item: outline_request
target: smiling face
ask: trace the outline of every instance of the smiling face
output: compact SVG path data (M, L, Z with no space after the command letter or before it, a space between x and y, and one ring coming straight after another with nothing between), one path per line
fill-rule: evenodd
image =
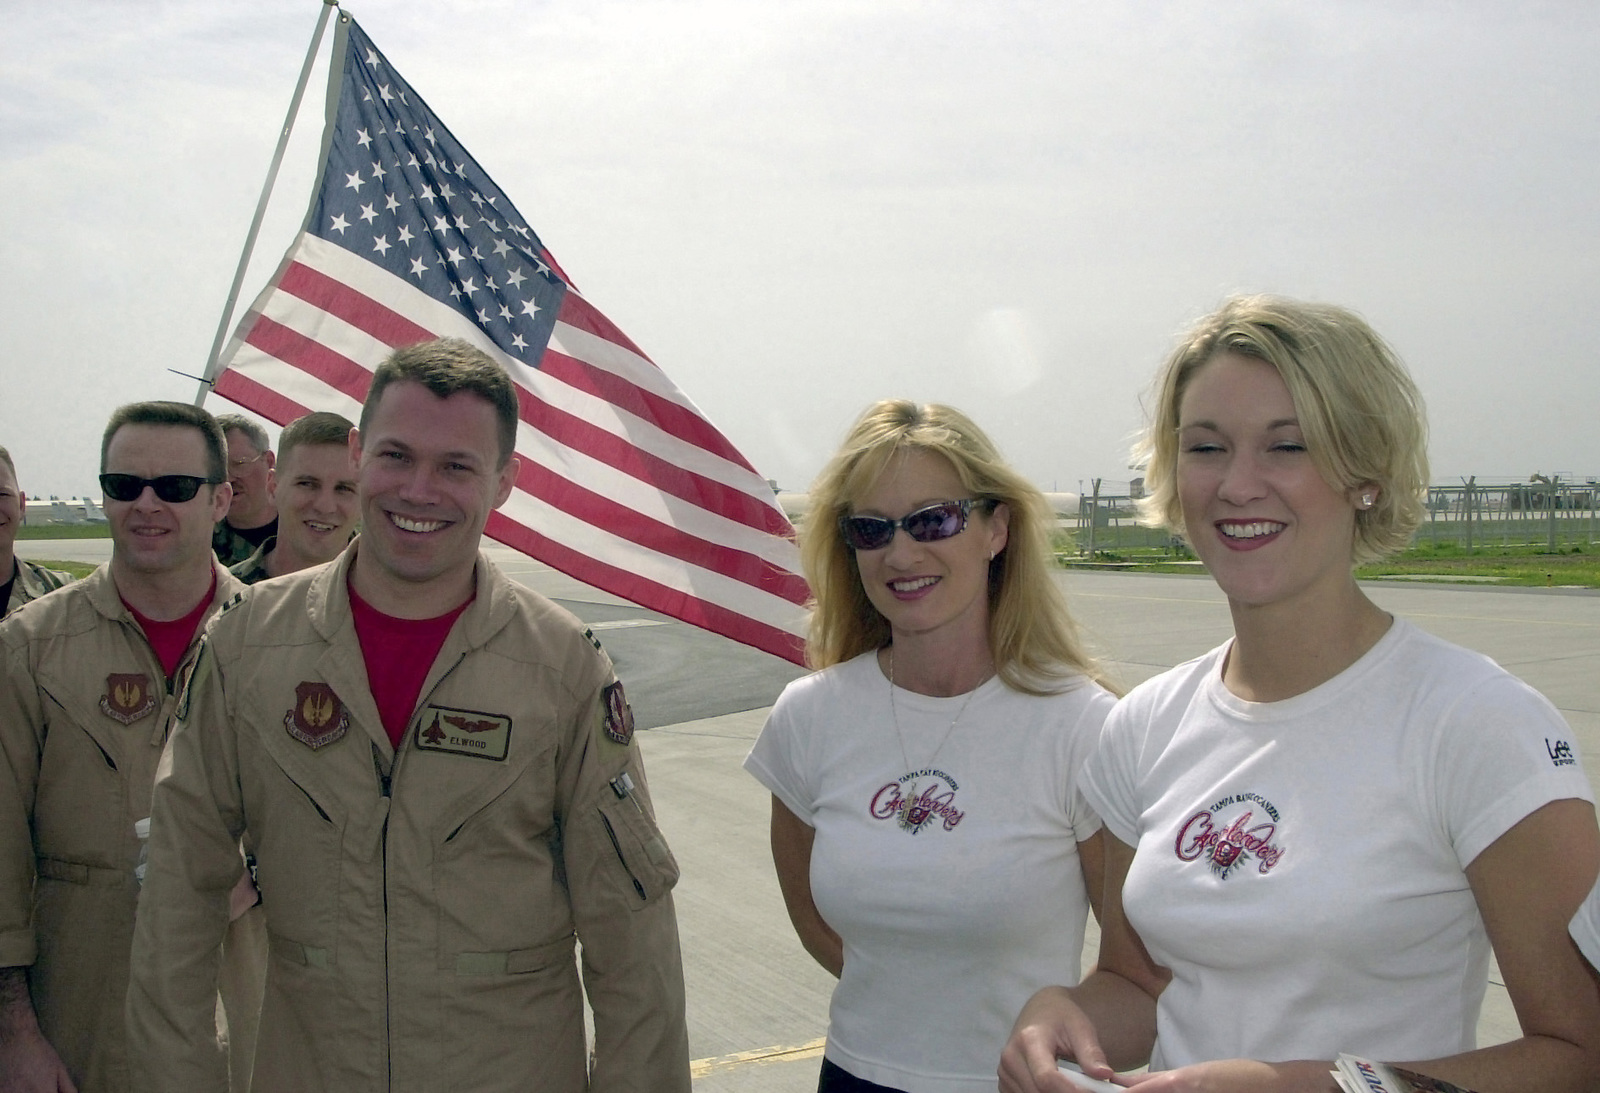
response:
M133 501L121 502L106 496L102 504L113 538L113 567L121 586L128 579L206 572L211 566L211 528L227 511L231 492L225 484L201 486L193 499L179 503L161 501L147 485ZM106 448L105 469L108 473L129 474L148 479L169 475L207 476L207 452L204 438L198 429L183 425L126 424L117 429Z
M1254 606L1313 601L1318 594L1353 588L1352 556L1356 509L1361 488L1344 492L1324 480L1308 452L1293 400L1277 369L1258 359L1224 352L1203 365L1191 376L1180 403L1176 478L1186 537L1232 604Z
M401 617L433 617L461 604L469 594L481 535L490 512L508 498L519 466L516 458L499 467L498 422L494 408L485 398L464 390L442 399L417 382L401 380L387 386L367 416L367 432L352 434L352 454L357 464L363 531L353 580L361 597L381 611Z
M346 546L358 515L357 479L348 444L305 444L290 448L276 467L274 493L279 516L278 549L288 548L289 555L307 566L331 561Z
M273 452L259 450L244 432L231 428L226 434L229 482L233 490L232 502L227 513L227 520L231 526L243 529L252 529L269 523L276 514L269 488L269 479L274 463Z
M989 559L1006 546L1009 512L1003 504L990 514L983 506L973 506L965 530L948 539L925 543L914 540L904 529L896 529L892 541L882 549L856 551L857 568L868 599L889 623L897 644L909 638L935 638L970 644L987 651ZM893 457L870 488L851 507L850 514L878 516L894 520L934 503L971 498L950 461L941 454L912 448Z

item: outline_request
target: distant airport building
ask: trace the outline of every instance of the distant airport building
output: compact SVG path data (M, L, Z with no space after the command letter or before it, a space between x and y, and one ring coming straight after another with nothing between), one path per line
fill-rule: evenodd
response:
M88 523L105 523L107 518L95 500L86 497L66 500L54 499L42 500L29 498L26 506L25 523L31 526L62 525L82 525Z

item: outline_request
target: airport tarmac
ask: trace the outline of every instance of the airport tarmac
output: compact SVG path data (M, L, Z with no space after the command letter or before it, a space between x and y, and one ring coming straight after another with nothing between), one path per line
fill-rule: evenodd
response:
M815 1088L832 980L804 953L787 923L767 847L768 795L740 766L771 703L798 668L598 592L506 549L492 546L494 558L514 577L565 605L592 627L616 662L637 716L658 817L683 871L676 894L688 989L690 1038L697 1093L808 1093ZM1488 654L1547 695L1569 722L1592 783L1600 766L1600 602L1594 592L1375 582L1363 586L1380 606L1450 640ZM1129 686L1221 643L1231 632L1226 602L1206 577L1065 571L1060 576L1081 623L1120 682ZM1515 1016L1494 972L1479 1029L1480 1045L1517 1036ZM104 560L109 540L18 542L23 556ZM1092 962L1097 934L1091 921L1086 963Z

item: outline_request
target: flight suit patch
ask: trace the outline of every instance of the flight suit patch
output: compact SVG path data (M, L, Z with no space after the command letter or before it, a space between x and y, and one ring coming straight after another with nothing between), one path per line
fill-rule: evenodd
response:
M159 704L151 688L149 675L144 673L113 673L108 675L106 682L106 692L100 697L100 707L103 713L127 726L154 711Z
M308 681L297 684L295 704L285 715L284 724L289 735L314 750L335 742L344 736L349 726L349 712L328 684Z
M417 749L501 761L507 758L512 721L508 716L477 711L463 710L429 705L423 709L416 733Z
M615 681L602 691L602 700L604 707L604 728L607 736L614 742L624 746L629 745L633 737L635 725L634 718L620 681Z

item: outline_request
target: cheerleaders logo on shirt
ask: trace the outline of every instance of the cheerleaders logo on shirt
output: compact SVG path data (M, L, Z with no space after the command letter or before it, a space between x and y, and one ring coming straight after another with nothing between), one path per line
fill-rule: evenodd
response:
M1249 792L1225 797L1191 816L1180 826L1175 841L1175 852L1181 861L1205 860L1220 879L1226 879L1235 870L1254 862L1260 875L1269 873L1282 857L1285 848L1274 841L1280 819L1278 809L1258 793Z
M938 820L947 832L953 830L964 817L964 811L955 808L953 802L959 786L948 774L936 768L926 768L903 775L896 781L885 784L874 794L868 810L875 819L897 821L901 829L913 836Z

